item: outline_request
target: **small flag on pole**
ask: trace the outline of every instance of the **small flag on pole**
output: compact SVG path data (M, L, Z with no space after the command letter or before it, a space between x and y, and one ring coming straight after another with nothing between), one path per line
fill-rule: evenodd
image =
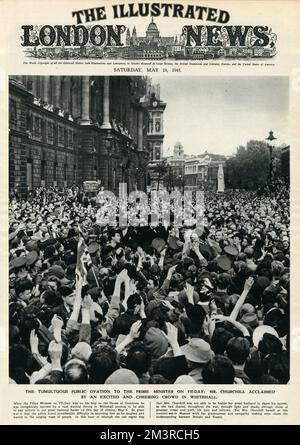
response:
M88 248L83 237L81 232L79 232L79 237L77 249L77 255L76 274L76 278L77 280L81 279L83 285L87 284L86 277L87 279L87 270L86 265L90 266L92 263L90 255L88 251Z

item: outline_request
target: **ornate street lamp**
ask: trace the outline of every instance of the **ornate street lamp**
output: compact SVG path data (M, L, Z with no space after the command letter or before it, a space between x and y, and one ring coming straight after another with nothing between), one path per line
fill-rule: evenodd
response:
M184 175L185 174L179 174L178 177L180 181L182 189L182 193L184 193L185 188Z
M111 132L108 132L105 137L104 140L105 151L107 162L107 182L106 180L107 185L107 189L109 190L110 184L110 177L112 172L111 169L111 159L112 141L112 137L110 133Z
M273 149L274 145L273 141L277 139L274 135L272 130L270 130L268 137L265 139L270 142L267 143L269 148L269 181L270 183L272 179L273 167Z

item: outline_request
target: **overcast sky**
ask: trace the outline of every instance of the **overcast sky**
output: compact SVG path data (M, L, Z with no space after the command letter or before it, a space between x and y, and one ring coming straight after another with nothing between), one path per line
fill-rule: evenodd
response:
M152 76L152 83L160 83L160 89L161 99L165 101L167 105L164 115L164 154L171 155L176 141L181 141L187 154L200 154L207 150L213 153L228 155L234 154L238 145L245 145L248 140L253 139L264 140L271 128L278 139L276 143L280 144L284 142L289 143L287 136L287 128L289 100L289 77L180 77L164 77ZM171 151L167 152L169 146Z

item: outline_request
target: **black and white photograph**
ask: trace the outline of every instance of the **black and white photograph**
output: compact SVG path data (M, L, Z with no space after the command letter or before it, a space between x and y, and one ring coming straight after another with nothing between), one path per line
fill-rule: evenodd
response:
M290 79L286 76L224 75L212 76L104 75L100 76L10 75L9 80L9 307L9 383L19 385L72 384L129 385L225 385L286 385L290 379L290 141L288 128Z

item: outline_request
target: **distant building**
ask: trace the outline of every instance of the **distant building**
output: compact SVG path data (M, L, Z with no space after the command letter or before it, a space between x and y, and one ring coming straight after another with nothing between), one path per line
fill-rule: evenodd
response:
M135 45L139 45L142 43L151 43L155 42L156 43L160 46L164 46L169 45L174 43L175 39L174 37L166 37L160 36L160 33L156 24L152 17L152 20L148 26L145 36L137 36L136 30L134 26L133 30L132 39L132 44Z
M135 26L133 29L131 37L129 29L127 30L125 44L126 45L122 50L122 54L124 58L139 59L163 59L167 57L172 57L176 54L184 54L185 40L184 36L177 37L175 36L169 37L161 36L157 26L152 17L152 22L148 25L145 36L138 36Z
M213 154L206 151L204 154L190 157L185 159L184 168L184 182L185 190L207 190L218 191L218 173L220 165L225 166L226 157L222 155Z
M186 156L184 152L184 148L181 142L179 140L174 146L173 155L165 158L170 170L169 171L168 178L169 188L179 188L183 187L184 183L184 169Z

